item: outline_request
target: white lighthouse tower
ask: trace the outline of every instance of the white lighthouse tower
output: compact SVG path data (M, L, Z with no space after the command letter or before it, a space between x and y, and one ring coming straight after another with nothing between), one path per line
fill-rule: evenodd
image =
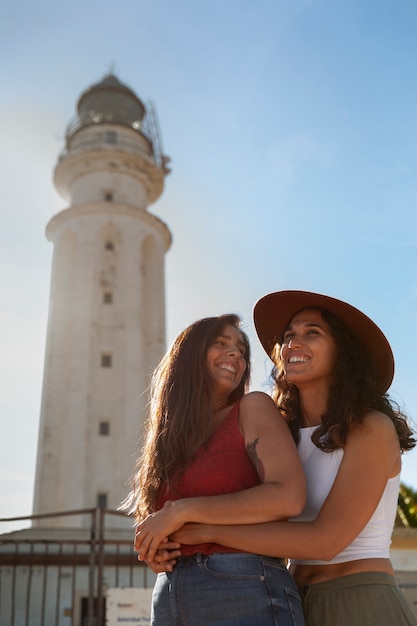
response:
M147 400L149 377L165 348L165 313L164 256L172 241L167 225L146 210L162 193L168 158L162 154L155 114L126 86L110 73L100 82L87 89L79 98L76 117L66 131L66 146L55 169L54 182L59 192L69 203L69 207L53 217L47 226L46 233L54 247L34 500L34 514L100 507L116 509L128 491L128 482L135 464ZM53 518L36 525L65 525L65 518ZM126 520L116 518L115 526Z

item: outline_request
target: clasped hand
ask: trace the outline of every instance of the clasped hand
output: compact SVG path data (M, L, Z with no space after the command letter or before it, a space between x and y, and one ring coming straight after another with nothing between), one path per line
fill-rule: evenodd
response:
M149 515L137 525L134 545L135 549L138 553L138 560L144 561L148 564L155 561L156 554L162 543L166 543L167 539L173 532L177 530L184 524L179 515L174 501L167 501L161 509Z
M138 560L144 560L155 574L172 571L177 562L177 558L183 554L180 549L181 543L190 544L198 544L205 541L206 537L206 532L207 526L199 523L185 523L179 530L174 532L170 538L164 538L155 555L154 560L142 559L138 556Z
M134 546L138 554L138 560L143 561L156 573L171 571L176 563L176 559L181 555L181 543L192 544L198 544L210 540L206 530L210 527L203 524L183 523L174 502L168 500L162 509L151 514L141 521L136 528Z

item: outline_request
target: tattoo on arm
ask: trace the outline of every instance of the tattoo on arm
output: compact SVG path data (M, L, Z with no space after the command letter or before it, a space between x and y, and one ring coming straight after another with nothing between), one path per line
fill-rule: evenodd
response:
M252 462L258 474L260 481L264 482L265 475L264 468L262 461L258 457L256 452L256 448L260 438L256 438L254 441L247 444L246 447L248 455Z

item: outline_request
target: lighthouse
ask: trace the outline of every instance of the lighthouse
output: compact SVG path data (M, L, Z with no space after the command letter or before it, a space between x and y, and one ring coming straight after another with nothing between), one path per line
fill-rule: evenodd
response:
M147 210L162 194L169 159L163 154L155 111L111 73L80 95L74 120L67 127L65 148L60 156L54 172L54 185L69 205L48 222L45 235L53 245L50 297L33 508L34 514L100 507L115 509L127 494L142 435L150 376L165 349L165 293L164 260L171 243L171 234L166 224ZM38 526L65 526L65 517L35 521ZM125 526L125 520L116 517L113 524ZM79 516L79 526L89 522Z

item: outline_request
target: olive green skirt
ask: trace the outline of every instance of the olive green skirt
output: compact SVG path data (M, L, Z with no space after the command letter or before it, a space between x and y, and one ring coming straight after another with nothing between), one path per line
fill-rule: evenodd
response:
M305 617L306 626L417 626L417 618L413 613L411 606L398 586L393 576L380 572L366 572L346 576L305 587L301 592Z

